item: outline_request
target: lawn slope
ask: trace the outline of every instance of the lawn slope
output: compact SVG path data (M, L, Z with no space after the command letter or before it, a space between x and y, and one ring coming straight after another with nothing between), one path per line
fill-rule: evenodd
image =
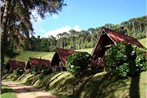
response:
M143 72L139 75L134 76L133 78L129 77L126 79L120 79L113 75L108 74L105 72L98 73L92 74L87 73L82 76L83 77L78 78L74 78L73 75L68 72L61 72L53 73L49 75L43 76L41 75L25 74L18 78L17 81L20 81L28 85L33 85L39 88L45 89L55 94L65 96L71 98L131 98L137 98L134 96L140 96L140 98L146 98L147 96L147 90L146 92L147 86L147 81L146 79L147 75L147 71Z

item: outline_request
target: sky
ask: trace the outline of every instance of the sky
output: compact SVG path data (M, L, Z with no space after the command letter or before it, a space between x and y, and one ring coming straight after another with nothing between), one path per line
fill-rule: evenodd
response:
M105 24L110 23L115 24L119 24L124 21L126 21L132 18L139 17L146 15L147 11L146 12L147 6L146 8L147 3L146 0L64 0L67 5L63 7L62 11L61 11L57 14L51 15L53 16L48 15L45 19L38 18L36 22L33 19L32 21L34 29L35 35L36 36L40 35L42 37L47 37L50 35L56 36L58 34L63 32L67 32L72 29L74 29L78 31L82 30L86 30L89 28L94 28L105 25Z

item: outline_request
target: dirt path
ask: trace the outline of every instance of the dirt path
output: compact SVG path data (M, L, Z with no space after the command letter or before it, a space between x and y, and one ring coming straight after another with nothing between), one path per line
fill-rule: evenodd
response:
M38 89L31 86L26 86L19 83L10 81L8 82L3 81L2 84L9 86L13 91L15 91L17 98L58 98L58 97L49 92L47 92L43 90Z

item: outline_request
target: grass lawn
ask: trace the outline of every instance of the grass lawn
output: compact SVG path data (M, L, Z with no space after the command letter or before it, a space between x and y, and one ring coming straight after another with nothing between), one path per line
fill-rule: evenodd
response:
M147 49L147 38L143 38L145 39L140 39L139 42L142 43Z
M94 48L89 48L85 49L81 49L75 51L87 52L91 54L93 49Z
M147 81L146 79L147 75L147 71L143 71L139 76L137 75L134 77L129 77L125 79L120 79L113 75L108 74L105 72L97 73L93 74L89 74L89 72L88 72L81 77L76 79L68 72L58 72L54 73L44 76L40 79L39 77L41 76L37 75L35 75L27 74L22 76L16 81L20 81L28 85L33 85L43 89L45 89L54 94L58 96L60 97L58 98L147 98ZM77 79L80 80L79 84L76 83ZM136 96L140 96L141 97L136 97ZM73 90L74 87L74 92Z
M27 51L23 51L25 52L21 52L20 55L17 56L13 59L23 61L27 63L27 62L30 56L31 57L38 58L47 59L51 60L54 54L54 52L41 52ZM6 58L6 60L7 62L9 58Z
M13 90L8 87L4 85L2 85L0 98L16 98L16 96L14 92L12 91Z

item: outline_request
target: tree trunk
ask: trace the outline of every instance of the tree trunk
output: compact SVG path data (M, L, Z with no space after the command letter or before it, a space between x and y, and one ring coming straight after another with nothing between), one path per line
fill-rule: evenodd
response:
M4 56L6 52L5 46L6 44L8 32L8 25L7 27L8 19L8 15L10 6L10 2L12 1L8 0L10 1L6 0L3 2L5 3L3 12L0 14L2 15L1 18L2 19L1 24L1 64L5 63L4 62Z

